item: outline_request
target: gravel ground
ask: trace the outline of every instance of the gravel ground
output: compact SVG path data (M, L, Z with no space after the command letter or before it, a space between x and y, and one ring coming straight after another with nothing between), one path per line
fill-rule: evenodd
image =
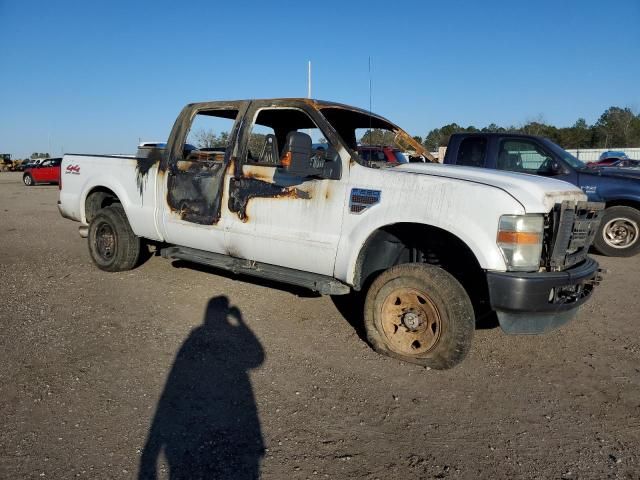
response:
M56 210L57 186L24 187L19 173L1 173L0 178L0 277L2 285L0 387L0 478L182 478L251 478L259 472L264 479L343 478L369 479L420 478L640 478L640 371L639 308L640 258L622 259L596 257L610 274L572 324L544 336L506 336L498 328L477 330L471 354L461 365L449 371L428 370L377 355L362 340L328 298L314 296L295 289L221 274L154 257L132 272L109 274L94 268L74 222L62 219Z

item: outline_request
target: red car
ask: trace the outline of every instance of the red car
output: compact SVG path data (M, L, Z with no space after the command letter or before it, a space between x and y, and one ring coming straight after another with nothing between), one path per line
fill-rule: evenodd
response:
M30 167L24 170L23 181L25 185L30 186L40 183L60 183L61 169L61 164L62 158L52 158L43 161L41 164Z
M612 167L621 168L636 167L640 166L640 161L634 160L627 158L609 158L588 163L587 162L587 167L593 169L604 167Z
M399 149L387 146L359 145L357 149L359 156L366 162L376 162L399 163L408 163L409 161L407 158Z

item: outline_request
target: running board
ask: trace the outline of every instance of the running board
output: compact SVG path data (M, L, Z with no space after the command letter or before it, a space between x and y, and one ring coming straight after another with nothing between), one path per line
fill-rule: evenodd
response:
M235 274L244 274L307 288L323 295L344 295L350 292L349 286L331 277L269 264L261 263L253 261L181 246L173 246L161 249L161 257L171 259L178 259L218 268L229 271Z

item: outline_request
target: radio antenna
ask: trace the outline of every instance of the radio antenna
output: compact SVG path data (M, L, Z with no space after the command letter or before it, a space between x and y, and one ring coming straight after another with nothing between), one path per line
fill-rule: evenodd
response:
M368 63L369 85L369 143L372 144L372 135L373 137L372 130L372 59L370 55L368 58Z

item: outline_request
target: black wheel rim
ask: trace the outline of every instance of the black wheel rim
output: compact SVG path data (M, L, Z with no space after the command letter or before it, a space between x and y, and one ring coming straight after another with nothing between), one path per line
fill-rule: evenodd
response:
M95 241L97 254L104 260L109 261L114 257L117 243L117 238L113 229L108 223L101 223L96 230L96 237Z

